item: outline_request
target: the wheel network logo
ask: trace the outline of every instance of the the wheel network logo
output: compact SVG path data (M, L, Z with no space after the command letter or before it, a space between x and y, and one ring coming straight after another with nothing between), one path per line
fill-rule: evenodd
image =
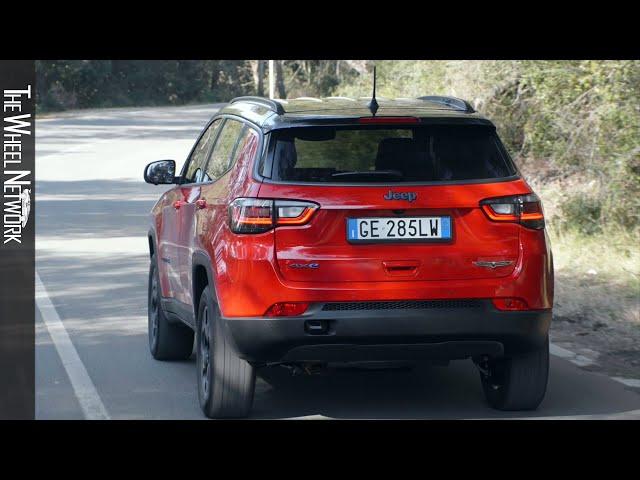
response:
M23 149L23 135L32 135L31 113L23 113L23 100L32 98L32 88L29 84L26 89L18 90L7 89L3 93L3 110L4 114L3 133L3 239L3 245L11 242L22 243L22 233L27 224L29 219L31 200L31 170L22 169Z

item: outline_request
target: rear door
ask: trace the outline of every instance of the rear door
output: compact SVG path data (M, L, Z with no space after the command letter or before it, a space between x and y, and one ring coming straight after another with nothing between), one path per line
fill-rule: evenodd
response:
M529 192L526 184L515 176L515 168L505 153L493 129L488 127L380 126L371 127L304 127L272 132L271 142L272 168L260 190L260 197L308 200L319 204L320 208L307 226L277 227L275 235L277 265L284 279L294 281L339 282L366 282L475 279L503 277L512 273L519 255L519 225L491 222L479 207L481 199ZM513 262L496 268L481 268L473 262Z
M210 230L218 229L220 215L210 215L219 211L220 198L226 196L227 186L224 177L229 168L233 153L240 134L244 125L239 121L227 118L221 128L216 127L216 136L214 144L201 165L202 172L197 183L192 186L189 193L185 198L186 203L183 208L183 223L180 242L182 254L180 258L180 269L182 281L184 288L184 302L192 306L196 300L192 298L192 277L193 255L195 251L205 247L207 242L202 239L210 237Z
M175 197L171 207L174 211L172 213L175 225L176 237L171 246L173 253L171 263L171 268L173 272L175 299L186 305L191 305L191 292L190 273L186 270L185 265L191 257L191 245L194 232L195 201L199 198L202 185L206 180L205 165L222 123L222 119L216 119L208 127L199 139L188 160L182 182L175 190Z

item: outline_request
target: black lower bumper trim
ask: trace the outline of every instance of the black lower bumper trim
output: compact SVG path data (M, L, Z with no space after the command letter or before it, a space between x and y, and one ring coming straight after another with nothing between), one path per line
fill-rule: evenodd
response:
M502 356L504 352L503 346L500 342L482 341L451 341L446 342L419 344L377 344L371 345L349 344L320 344L299 346L289 350L281 360L285 362L331 362L394 361L445 360L461 359L483 355Z
M483 302L479 308L456 308L397 310L341 311L322 311L322 304L311 308L304 316L288 318L224 318L227 333L241 357L254 362L319 362L454 359L485 355L497 356L531 350L544 344L547 337L552 315L550 310L514 312L497 311L489 302ZM329 327L321 334L313 334L304 324L309 321L322 321Z

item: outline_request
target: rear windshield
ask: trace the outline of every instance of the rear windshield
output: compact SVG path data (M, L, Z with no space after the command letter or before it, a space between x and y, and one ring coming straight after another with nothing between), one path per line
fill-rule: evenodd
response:
M480 126L406 126L399 127L359 126L355 127L306 127L277 130L272 133L275 143L272 153L271 171L262 174L277 181L306 182L339 182L364 183L457 181L491 179L513 176L517 171L498 138L493 128Z

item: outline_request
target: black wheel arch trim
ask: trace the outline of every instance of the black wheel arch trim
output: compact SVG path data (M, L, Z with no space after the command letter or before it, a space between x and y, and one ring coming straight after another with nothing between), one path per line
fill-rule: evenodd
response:
M204 267L207 275L207 283L211 290L214 300L219 304L215 282L215 276L213 270L211 258L207 252L202 250L198 250L193 253L192 258L192 275L191 280L192 282L191 289L194 307L194 316L197 317L197 312L199 300L194 297L196 286L195 282L196 278L195 273L197 267Z
M148 232L147 238L151 241L150 242L149 247L153 247L153 254L157 253L158 249L157 241L156 236L155 230L151 227ZM150 248L149 253L150 259L152 255L152 254Z
M217 281L213 271L213 265L210 257L206 251L198 250L192 254L192 292L194 307L194 328L197 328L197 311L199 304L199 298L196 303L194 292L196 287L195 282L195 271L197 267L202 266L204 267L208 278L208 286L215 302L219 305L219 301L215 282ZM227 341L233 349L237 352L238 348L234 338L230 331L226 321L224 321L221 312L220 319L222 322L223 332Z

